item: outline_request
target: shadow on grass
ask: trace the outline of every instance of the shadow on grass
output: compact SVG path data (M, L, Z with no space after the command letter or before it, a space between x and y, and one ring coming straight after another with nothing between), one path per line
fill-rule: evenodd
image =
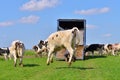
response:
M84 70L95 69L92 67L87 67L89 68L85 67L58 67L55 69L77 69Z
M5 61L5 59L1 58L0 57L0 61Z
M41 65L35 64L25 64L22 66L27 67L34 67L39 66Z
M106 58L108 56L100 56L94 55L96 56L85 56L85 60L91 59L102 58Z

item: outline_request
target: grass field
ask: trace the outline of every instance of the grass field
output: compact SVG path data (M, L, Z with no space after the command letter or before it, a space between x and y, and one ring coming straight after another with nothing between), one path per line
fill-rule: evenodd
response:
M85 60L79 60L75 62L70 66L72 67L68 67L68 64L64 61L56 61L54 58L54 62L48 66L46 64L46 57L40 58L35 58L32 51L28 51L27 50L26 55L23 60L24 66L25 67L21 67L17 65L17 67L14 67L13 64L13 60L4 61L4 60L1 56L0 59L0 80L119 80L120 72L120 56L100 56L90 57ZM29 55L30 53L30 57Z

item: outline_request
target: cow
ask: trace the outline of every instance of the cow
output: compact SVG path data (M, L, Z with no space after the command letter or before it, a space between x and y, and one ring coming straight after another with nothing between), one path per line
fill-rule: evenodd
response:
M112 52L113 56L114 55L113 50L113 48L112 44L105 44L104 47L104 54L108 54Z
M104 47L105 50L107 54L109 53L113 53L111 54L115 56L116 54L117 56L117 52L120 51L120 43L115 43L111 44L106 44Z
M3 47L5 48L0 48L0 55L3 55L6 61L8 59L9 55L10 52L8 47Z
M114 56L115 55L118 53L114 53L120 51L120 43L114 43L116 44L112 44L113 52Z
M53 53L54 53L60 49L64 48L68 50L69 54L70 54L68 63L69 65L70 66L72 62L71 63L72 58L75 53L75 45L79 45L80 43L80 32L77 27L73 27L72 29L60 31L55 32L50 35L44 42L44 44L47 43L48 56L47 61L47 65L48 65L53 62Z
M92 56L94 56L94 51L99 51L99 54L102 55L104 48L104 44L92 44L85 46L84 51L85 56L87 52L92 52Z
M46 49L47 45L46 43L45 45L43 40L40 40L38 44L39 45L34 45L32 49L36 52L36 57L40 57L38 56L42 57L42 53L45 52L47 52L47 47Z
M23 42L19 40L15 40L15 42L14 40L9 48L10 52L10 56L13 56L14 60L14 65L16 68L17 62L18 57L20 60L20 61L19 65L22 66L23 66L23 62L22 64L23 60L23 57L25 49L24 43Z

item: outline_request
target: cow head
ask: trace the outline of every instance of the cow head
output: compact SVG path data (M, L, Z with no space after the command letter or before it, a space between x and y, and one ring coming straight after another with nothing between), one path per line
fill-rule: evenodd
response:
M35 49L38 50L40 52L47 52L47 44L48 42L42 40L41 39L39 43L37 48L37 46L34 46L34 51Z
M19 49L20 48L24 48L24 44L20 42L16 42L15 45L15 50Z
M77 33L78 29L77 27L73 27L72 32L76 37L76 31Z
M109 50L112 50L113 47L112 44L108 44L108 46L107 46Z
M42 40L41 39L38 45L40 49L41 47L42 49L43 44L44 46L44 41Z
M33 50L35 50L37 52L38 51L38 47L35 45L34 47L33 45Z
M42 43L42 48L41 48L43 52L47 52L48 50L47 51L47 46L48 42L46 41L44 41L43 45Z

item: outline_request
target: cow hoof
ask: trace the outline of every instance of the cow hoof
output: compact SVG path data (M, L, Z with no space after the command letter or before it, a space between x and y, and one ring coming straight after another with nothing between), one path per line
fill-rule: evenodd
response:
M76 58L75 58L71 61L75 62L76 60Z
M49 63L46 64L49 65Z
M21 63L19 63L19 66L23 67L23 64Z
M16 67L16 65L13 66Z
M17 64L14 64L14 66L15 68Z
M50 62L53 63L53 60Z
M71 62L69 62L68 64L69 68L71 66Z
M23 64L19 65L22 67L23 67Z

